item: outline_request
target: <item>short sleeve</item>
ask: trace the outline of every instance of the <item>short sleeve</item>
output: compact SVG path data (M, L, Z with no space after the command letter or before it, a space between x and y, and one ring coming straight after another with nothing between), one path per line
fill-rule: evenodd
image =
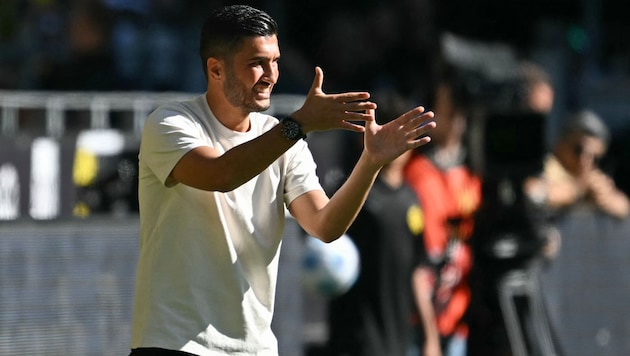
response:
M204 129L187 114L180 111L175 107L168 107L155 110L148 118L145 124L142 136L139 158L141 163L146 165L158 178L166 186L172 186L176 183L168 178L176 164L186 153L195 148L209 144L202 133Z
M316 174L316 164L306 141L300 140L286 153L286 176L284 188L284 201L287 206L295 199L306 192L314 190L323 190Z

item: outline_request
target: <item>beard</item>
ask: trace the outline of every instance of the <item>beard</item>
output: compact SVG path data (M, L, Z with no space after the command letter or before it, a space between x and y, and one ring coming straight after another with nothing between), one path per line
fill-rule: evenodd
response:
M229 103L235 107L240 108L244 113L257 112L261 112L269 109L271 103L261 104L254 99L254 93L253 89L247 87L240 82L238 80L231 67L232 66L226 66L226 79L223 86L223 90Z

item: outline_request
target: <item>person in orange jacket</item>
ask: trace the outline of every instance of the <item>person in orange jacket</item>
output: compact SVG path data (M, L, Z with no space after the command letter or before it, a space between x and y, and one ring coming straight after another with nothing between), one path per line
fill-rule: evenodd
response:
M423 151L416 153L406 166L405 177L418 195L425 219L424 240L426 257L418 263L413 276L413 282L416 286L417 322L422 331L423 336L418 346L422 356L451 355L465 356L468 328L464 320L471 298L468 276L472 267L472 252L468 240L472 234L474 213L481 203L481 180L467 165L464 138L471 100L464 83L454 70L446 69L438 80L434 96L434 110L438 124L432 135L432 143Z

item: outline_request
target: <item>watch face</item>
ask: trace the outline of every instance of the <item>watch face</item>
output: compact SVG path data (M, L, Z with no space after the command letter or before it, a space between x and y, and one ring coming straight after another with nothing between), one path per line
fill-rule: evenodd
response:
M303 138L303 133L302 133L300 124L294 120L289 118L287 118L282 121L282 132L284 136L288 138L293 140L297 140Z

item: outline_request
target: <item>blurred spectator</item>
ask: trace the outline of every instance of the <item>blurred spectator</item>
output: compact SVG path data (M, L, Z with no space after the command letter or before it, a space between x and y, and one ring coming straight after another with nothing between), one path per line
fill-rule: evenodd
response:
M534 196L538 196L545 201L550 208L557 212L574 207L588 205L614 217L622 219L628 216L630 209L628 197L616 187L615 182L602 170L598 164L607 152L610 136L608 129L602 119L595 112L584 110L569 116L563 126L551 154L546 158L542 181L530 182L526 188Z
M115 59L116 69L120 76L125 89L138 90L144 88L143 83L146 82L148 77L146 68L142 68L142 64L144 57L145 38L143 29L147 27L150 14L150 4L148 0L137 0L133 1L117 0L104 0L105 7L106 5L114 16L114 20L112 24L112 54Z
M15 86L18 80L17 75L19 73L18 69L17 50L11 40L17 35L19 18L18 13L18 7L15 1L4 1L0 3L0 88L9 88Z
M525 87L524 103L525 109L531 110L535 112L546 114L550 113L552 109L554 101L554 89L550 78L547 72L537 64L529 61L525 61L520 64L521 75L524 81Z
M382 168L363 208L347 233L358 248L361 264L359 278L348 292L331 300L328 307L329 335L329 349L327 355L385 356L405 356L411 344L413 331L410 319L414 309L411 279L415 261L423 248L421 238L423 218L414 192L404 179L403 169L411 155L411 150ZM388 91L385 97L378 100L377 120L382 123L395 119L397 112L411 104L394 93Z
M434 0L415 0L413 1L373 2L357 7L355 1L311 1L289 2L285 4L287 13L296 15L287 19L296 30L293 34L287 34L287 40L299 47L326 69L329 89L334 90L348 86L370 90L385 87L396 87L403 95L425 99L430 89L428 80L419 82L416 78L430 78L433 72L434 53L438 46L436 31ZM317 40L304 46L301 33L311 33Z
M422 356L449 355L466 355L467 347L468 328L465 318L471 299L469 276L472 265L472 254L469 240L473 227L473 215L479 206L481 198L481 181L468 166L464 138L471 106L470 96L464 82L454 69L446 68L438 80L432 108L436 115L437 126L432 135L432 142L424 152L416 154L406 166L405 177L418 195L425 219L424 241L427 257L416 269L414 276L417 303L419 307L419 324L424 336L418 345Z
M196 31L202 20L201 14L221 3L217 0L201 2L178 0L29 0L2 2L0 9L3 20L0 24L0 42L4 30L7 44L0 43L0 86L7 88L34 89L64 89L110 90L111 85L107 82L95 86L94 82L115 80L117 90L202 91L205 85L197 76L198 64L180 53L195 53L198 39ZM423 98L427 96L428 86L412 79L431 75L433 66L431 53L437 48L434 4L432 0L417 0L388 3L372 2L358 9L351 1L333 2L310 1L273 3L261 1L254 2L278 12L278 18L299 30L286 34L286 56L305 62L304 58L313 58L326 69L330 91L349 86L364 90L395 86L406 95ZM89 81L103 71L98 69L81 75L67 68L83 68L85 52L76 50L76 46L69 43L68 24L76 21L74 8L98 7L102 9L90 21L94 28L107 28L107 61L113 61L110 77ZM286 82L279 85L279 92L291 92L309 85L300 79L302 73L308 73L313 63L299 64L286 62ZM305 31L311 32L318 43L304 41L299 34ZM376 65L380 68L373 76L362 75L367 70L372 70ZM97 64L92 53L93 68L100 68L101 62ZM85 27L87 35L94 30ZM341 52L351 53L339 58ZM338 51L341 45L346 50Z
M199 2L175 0L137 0L132 2L120 0L104 0L105 5L116 15L112 28L112 48L117 69L126 90L173 91L203 91L206 83L198 77L198 58L194 56L182 56L181 53L196 53L198 42L197 30L203 19L201 14L204 14L216 5L216 1Z
M60 58L64 51L65 34L63 30L64 22L64 5L59 1L52 0L46 1L33 0L29 1L3 1L0 6L2 33L0 41L0 87L8 89L31 89L36 88L43 69L50 62Z
M529 189L527 182L537 181L542 169L547 147L543 139L548 118L554 103L554 90L550 77L542 67L530 60L518 63L518 73L515 83L516 100L503 108L504 112L490 113L483 127L485 136L483 144L497 140L500 144L489 147L481 144L485 163L483 172L482 205L476 216L474 237L475 264L471 280L473 295L470 311L471 332L468 352L472 355L520 355L522 346L533 355L559 355L552 329L547 320L546 306L541 301L541 292L538 288L537 275L542 257L549 259L555 257L560 247L560 234L549 221L546 207L540 193ZM520 142L519 138L527 139Z
M111 29L113 20L110 11L99 0L77 1L71 10L67 24L68 28L69 44L68 57L55 62L45 69L41 79L41 88L51 90L114 90L120 87L111 48Z

